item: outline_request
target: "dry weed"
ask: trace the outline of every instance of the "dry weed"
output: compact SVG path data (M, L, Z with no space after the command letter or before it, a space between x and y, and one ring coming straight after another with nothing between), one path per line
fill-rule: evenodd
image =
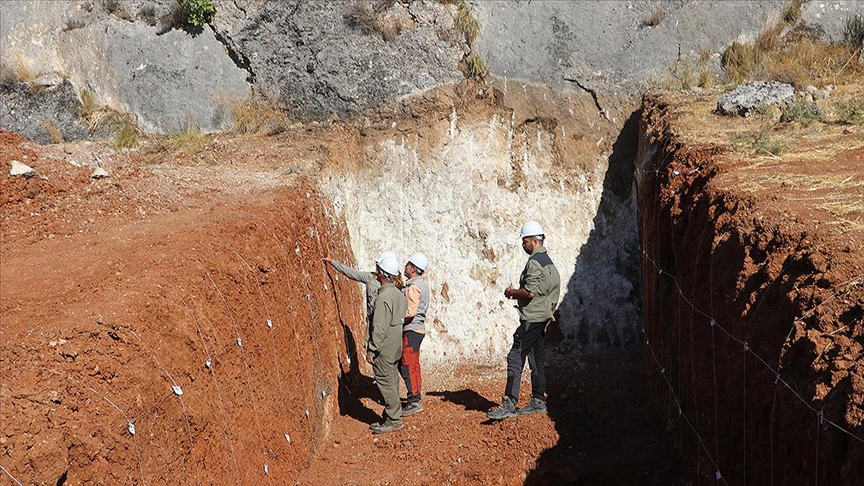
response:
M43 119L41 123L48 133L51 138L53 144L58 144L64 141L62 134L50 121Z
M660 8L656 8L652 13L645 17L642 21L641 27L655 27L659 25L665 17L665 11Z
M233 121L231 132L238 135L272 135L284 132L292 123L286 112L281 109L276 98L259 92L255 92L246 98L224 96L220 102L231 114Z
M822 86L860 79L864 74L864 66L857 59L856 52L847 45L841 44L825 44L806 37L782 40L776 37L776 30L768 30L752 46L735 42L723 54L723 66L730 79L738 84L750 80L775 80L792 84L801 90L809 85Z

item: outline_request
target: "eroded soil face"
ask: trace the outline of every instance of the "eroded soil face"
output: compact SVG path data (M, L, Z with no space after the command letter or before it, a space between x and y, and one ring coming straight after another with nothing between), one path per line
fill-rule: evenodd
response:
M796 123L779 124L767 118L722 118L712 114L717 96L696 97L659 95L646 97L640 151L640 231L643 248L643 277L647 365L654 368L655 387L666 402L667 418L676 435L690 478L715 478L717 471L730 484L801 484L815 480L827 484L854 484L860 480L864 438L864 257L864 130L859 126L817 123L804 127ZM861 87L839 88L837 98L861 96ZM767 139L772 147L780 154L762 152Z
M327 255L350 261L344 224L331 218L327 202L303 179L259 183L251 191L246 175L232 171L141 168L140 161L121 155L111 179L91 181L92 168L76 167L62 159L76 157L75 146L68 155L30 145L3 133L3 164L13 157L21 157L48 179L2 177L2 356L0 362L3 421L0 433L2 465L24 484L179 484L259 483L272 468L272 478L286 483L307 467L338 411L338 391L357 373L356 342L363 342L359 296L353 284L329 276L320 260ZM94 156L115 157L109 153L92 150Z

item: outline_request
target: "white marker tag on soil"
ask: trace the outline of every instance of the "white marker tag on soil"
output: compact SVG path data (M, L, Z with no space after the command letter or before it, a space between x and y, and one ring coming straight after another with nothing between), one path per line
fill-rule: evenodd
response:
M269 318L267 321L267 327L271 329L272 329L273 325L271 320Z
M305 411L306 418L309 419L310 415L309 411L307 408Z
M290 443L291 441L290 435L286 433L285 435L284 433L284 436L287 442Z
M209 357L205 362L205 367L209 369L210 369L212 365L212 361Z
M321 392L322 398L326 397L326 391L322 390Z
M128 424L128 430L130 434L130 435L134 436L135 434L135 426L133 422L129 421Z
M176 396L182 396L183 394L182 388L178 385L175 385L171 387Z
M242 347L242 338L238 337L236 342L239 347Z
M265 464L264 467L264 472L265 474L269 474L269 468L268 464Z
M347 362L347 363L350 367L351 363L351 360L350 357L346 358Z
M329 289L328 288L327 284L324 284L323 287L325 291Z

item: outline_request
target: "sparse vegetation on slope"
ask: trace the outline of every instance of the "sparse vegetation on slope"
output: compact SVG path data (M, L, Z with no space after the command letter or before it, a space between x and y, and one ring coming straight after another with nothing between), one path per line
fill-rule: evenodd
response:
M805 26L798 26L788 29L799 18L801 2L796 0L790 4L781 21L761 33L753 44L734 42L722 55L722 65L731 81L741 83L751 80L774 80L789 83L800 89L810 85L823 86L829 84L836 84L859 79L864 75L864 69L858 55L860 43L855 45L857 35L864 36L864 21L857 23L858 16L851 17L847 22L847 32L846 41L842 43L828 43L820 42L813 31Z

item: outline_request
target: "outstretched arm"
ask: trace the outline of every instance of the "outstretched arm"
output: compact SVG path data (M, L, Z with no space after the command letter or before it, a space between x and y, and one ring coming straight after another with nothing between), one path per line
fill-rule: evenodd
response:
M335 260L325 258L324 261L330 264L335 269L348 278L352 280L367 284L373 281L375 278L373 272L363 272L347 266Z

